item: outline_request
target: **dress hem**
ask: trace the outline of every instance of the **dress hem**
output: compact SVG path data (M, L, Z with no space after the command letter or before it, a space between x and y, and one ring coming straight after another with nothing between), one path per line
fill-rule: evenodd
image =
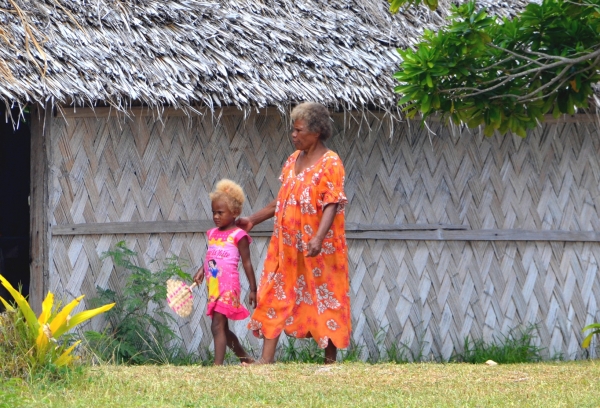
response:
M241 306L235 310L232 310L232 308L215 303L211 308L211 305L208 306L206 315L212 317L215 312L221 313L226 317L231 320L243 320L250 316L250 312L245 308Z

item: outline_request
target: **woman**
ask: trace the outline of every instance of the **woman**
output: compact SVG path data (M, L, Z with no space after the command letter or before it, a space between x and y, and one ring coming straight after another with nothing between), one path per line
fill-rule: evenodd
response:
M258 304L247 327L256 335L265 339L261 358L257 363L273 363L277 344L281 332L297 338L314 338L318 345L325 350L325 363L332 363L336 361L337 348L345 348L349 345L351 325L347 253L344 226L344 207L347 202L343 189L344 179L344 167L338 155L326 147L324 141L332 135L332 126L328 111L323 105L316 103L302 103L291 112L293 124L292 141L297 150L285 162L280 178L282 185L276 199L253 215L238 219L238 226L248 231L255 225L275 216L274 229L266 257L258 294Z

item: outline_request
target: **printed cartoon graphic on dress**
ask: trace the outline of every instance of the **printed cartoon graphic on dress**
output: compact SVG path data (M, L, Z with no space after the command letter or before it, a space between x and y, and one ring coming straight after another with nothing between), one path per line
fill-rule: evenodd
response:
M220 270L218 268L216 260L210 259L208 262L209 280L208 278L209 294L209 299L215 299L219 298L219 283L218 278Z

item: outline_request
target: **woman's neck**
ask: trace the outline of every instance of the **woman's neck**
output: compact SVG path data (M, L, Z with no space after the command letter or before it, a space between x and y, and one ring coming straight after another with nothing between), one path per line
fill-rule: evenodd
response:
M321 157L328 149L321 141L317 142L317 143L302 151L303 156L309 160Z
M321 141L315 145L305 150L301 150L301 152L298 156L294 168L295 174L297 175L303 172L305 169L310 167L319 161L322 156L329 150Z

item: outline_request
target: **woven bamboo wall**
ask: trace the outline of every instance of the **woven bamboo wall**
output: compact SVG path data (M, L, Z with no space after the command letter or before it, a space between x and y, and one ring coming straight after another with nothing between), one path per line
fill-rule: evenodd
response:
M431 124L432 135L415 124L394 124L373 116L361 121L341 115L335 117L337 132L329 146L343 158L347 175L347 221L371 224L455 224L474 230L505 229L600 231L600 139L597 126L578 124L547 125L533 132L524 140L512 136L488 138ZM600 285L596 277L600 258L599 242L373 240L349 240L353 334L356 343L365 347L363 357L375 358L393 343L405 345L428 358L447 358L462 346L465 336L490 339L526 323L538 323L538 340L550 356L560 352L566 359L580 356L581 327L599 318ZM289 127L278 114L251 114L246 120L242 114L188 119L182 116L167 116L162 123L145 116L131 121L117 118L94 118L93 114L53 121L49 220L52 225L111 222L210 219L208 193L219 178L230 177L243 184L248 198L243 211L247 214L269 202L277 191L280 166L292 149L287 137ZM96 285L117 289L124 283L109 260L101 261L99 255L122 238L139 253L141 265L173 253L199 266L207 244L202 233L165 233L161 234L52 235L50 253L50 289L63 296L94 295ZM180 319L180 333L190 351L211 346L210 323L204 316L204 298L196 296L197 308L191 319ZM252 260L259 274L268 239L257 237L252 246ZM259 345L240 321L233 329L253 346Z

